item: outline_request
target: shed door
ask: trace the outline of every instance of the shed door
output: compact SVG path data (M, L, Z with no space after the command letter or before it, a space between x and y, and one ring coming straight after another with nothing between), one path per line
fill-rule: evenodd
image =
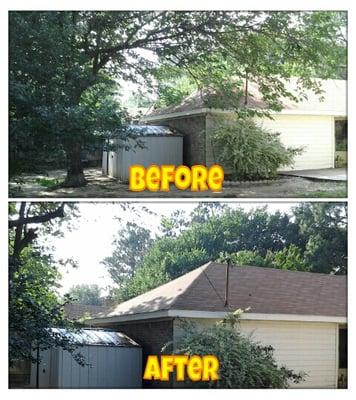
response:
M241 321L241 328L245 333L252 334L253 339L267 345L272 345L275 350L274 354L277 361L280 365L285 365L296 372L303 371L308 374L305 381L294 386L300 388L336 388L337 384L337 378L338 352L337 341L338 328L337 324L331 323L294 322L266 321Z
M36 388L37 384L37 371L38 373L38 388L47 388L51 387L50 384L51 359L51 350L46 350L41 352L41 361L38 366L38 369L36 363L31 365L31 387Z

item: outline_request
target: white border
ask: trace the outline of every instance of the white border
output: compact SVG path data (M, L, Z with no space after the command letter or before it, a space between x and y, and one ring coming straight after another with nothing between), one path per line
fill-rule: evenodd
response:
M341 0L337 2L325 0L300 0L296 3L283 0L274 1L252 0L241 2L227 1L223 0L215 2L185 0L177 1L161 1L152 0L148 2L143 0L120 3L113 0L76 0L75 2L67 0L54 0L50 1L40 0L4 0L0 3L1 17L0 24L1 58L3 69L0 90L2 115L1 122L0 148L2 152L0 159L1 205L0 220L2 228L0 234L0 251L2 270L0 282L1 315L2 319L0 334L2 353L2 358L0 364L0 390L3 395L10 398L21 398L25 397L37 399L44 398L62 399L66 394L89 399L95 399L102 394L106 397L116 399L123 395L125 399L136 399L143 395L151 399L164 398L168 395L173 398L204 396L208 400L216 397L217 392L207 390L203 391L183 390L153 390L149 391L135 390L71 390L67 391L55 390L30 391L26 390L7 390L7 267L7 232L4 227L7 222L7 206L8 168L6 155L8 146L7 135L8 128L7 123L8 116L7 97L7 67L8 63L7 52L7 13L9 9L17 10L70 9L165 9L201 9L282 10L311 10L315 9L326 10L332 10L336 9L349 11L349 62L348 97L351 110L355 103L356 88L353 70L356 63L355 56L354 35L356 22L355 15L354 0ZM349 369L349 389L336 391L332 390L311 390L305 389L301 391L295 389L283 390L221 390L217 393L222 397L234 399L238 396L242 398L285 399L299 399L300 395L323 399L345 398L354 397L356 393L355 386L355 369L353 365L355 360L355 336L353 332L355 300L354 290L349 290L349 310L348 317L350 326L349 353L350 364ZM283 199L268 198L254 199L228 199L222 198L221 201L247 202L260 203L264 202L329 201L344 201L348 199L321 199L309 198L297 199L293 198ZM349 172L348 197L354 199L354 168L356 164L351 154L356 139L350 133L349 140ZM355 243L356 237L354 233L354 208L352 200L349 204L349 243ZM119 198L114 201L143 202L167 202L167 199L131 198ZM26 200L31 201L78 201L83 202L94 201L94 199L44 199L29 198L25 199L12 199L16 201ZM208 198L180 199L171 199L172 202L203 201L219 201L219 198ZM349 114L349 132L356 133L356 126L353 115ZM350 267L348 278L350 282L354 282L356 273ZM356 256L354 246L350 246L350 257L353 261ZM96 202L109 202L115 200L100 198Z

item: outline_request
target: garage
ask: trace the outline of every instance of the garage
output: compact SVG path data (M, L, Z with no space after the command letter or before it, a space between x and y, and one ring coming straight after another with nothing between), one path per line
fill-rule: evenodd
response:
M282 143L287 147L300 148L303 152L295 156L294 163L287 169L296 170L319 169L334 168L335 141L334 126L335 122L333 116L283 115L274 115L273 120L269 119L263 120L262 125L266 128L272 131L279 132Z
M288 147L301 148L303 152L295 157L294 164L283 168L284 171L335 168L335 158L345 158L345 154L334 154L338 147L344 152L347 139L347 127L343 131L339 146L335 144L338 129L334 129L338 120L347 121L347 86L345 80L319 80L322 97L310 90L305 90L305 95L302 100L296 102L288 98L281 99L281 111L268 110L267 105L258 86L255 82L249 82L249 93L248 104L251 109L268 111L271 118L255 117L255 121L272 132L280 134L281 142ZM227 109L221 109L209 108L209 103L200 92L196 92L185 99L178 105L154 110L148 115L143 118L144 122L153 124L160 123L170 126L183 133L185 142L184 153L185 163L190 166L198 162L208 166L218 163L220 150L214 142L214 131L219 127L226 124L233 125L237 117L235 112ZM297 95L298 78L291 78L284 83L289 92ZM230 173L232 168L228 165L224 165L225 172Z
M277 362L295 371L302 371L306 373L305 381L302 384L303 388L337 388L338 369L337 348L338 324L334 323L315 322L277 321L242 321L241 326L241 330L247 334L252 336L256 341L270 345L275 349L275 355ZM301 385L294 385L297 387Z

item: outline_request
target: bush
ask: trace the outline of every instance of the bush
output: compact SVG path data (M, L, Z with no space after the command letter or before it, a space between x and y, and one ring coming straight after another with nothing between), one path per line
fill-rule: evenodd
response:
M185 386L198 387L237 388L285 388L289 387L290 382L298 383L303 380L306 374L302 372L296 373L284 366L278 366L273 356L273 350L272 346L264 346L243 335L238 328L238 322L241 309L236 312L228 315L224 320L214 324L213 326L200 330L192 323L182 323L183 329L183 334L176 345L174 351L176 354L199 355L216 355L220 362L219 373L219 380L207 383L200 382L198 383L187 381Z
M214 131L213 136L214 144L218 150L218 161L233 167L233 178L237 180L250 180L271 179L277 177L277 171L280 167L292 165L295 154L301 154L302 148L288 148L284 147L279 138L279 134L268 131L259 126L253 120L240 120L231 125L225 125L221 126Z

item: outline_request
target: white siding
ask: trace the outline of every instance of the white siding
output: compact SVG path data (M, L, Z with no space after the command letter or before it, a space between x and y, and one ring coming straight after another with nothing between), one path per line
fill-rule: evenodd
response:
M129 167L135 164L138 164L147 167L153 164L160 165L168 164L177 166L182 164L183 160L183 137L179 136L150 136L146 137L141 137L140 141L144 146L144 148L138 147L134 148L135 142L131 140L126 142L126 146L132 146L128 151L118 146L118 151L109 151L109 169L107 172L109 176L116 178L122 181L128 181L129 175ZM106 173L106 154L104 151L103 162L103 173Z
M279 132L282 143L286 146L291 147L303 147L304 151L299 155L295 157L295 161L293 166L287 168L283 166L282 170L298 170L309 169L330 168L334 168L334 117L332 116L275 115L273 120L265 119L260 122L264 127L274 132Z
M138 347L87 346L82 346L79 351L90 365L80 366L67 351L57 348L42 352L43 361L41 363L39 369L39 388L141 388L142 384L141 374L142 368L142 349ZM31 377L31 387L36 387L36 364L32 364Z
M335 388L337 384L338 324L332 323L296 322L272 321L254 321L242 320L240 323L241 330L247 335L252 335L252 339L267 345L272 345L275 350L274 354L277 361L280 365L285 365L296 372L303 371L308 374L305 380L294 387L300 388ZM195 319L195 322L202 327L212 324L217 320L209 319ZM174 322L174 341L181 333L181 328L178 322Z

